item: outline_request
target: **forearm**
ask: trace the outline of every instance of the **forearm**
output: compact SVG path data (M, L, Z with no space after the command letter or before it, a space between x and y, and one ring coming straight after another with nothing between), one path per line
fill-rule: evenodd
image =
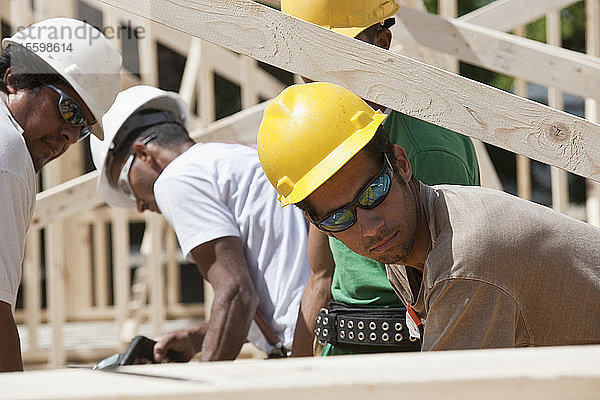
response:
M22 371L23 369L18 331L12 315L11 306L0 301L0 372Z
M313 356L313 345L315 325L315 319L320 309L326 306L331 297L331 277L318 279L312 275L306 287L302 298L297 321L294 333L294 338L292 348L292 357Z
M224 289L215 288L215 297L211 311L211 316L208 323L202 346L201 361L232 360L236 358L247 337L248 331L259 302L258 297L253 290L237 288Z

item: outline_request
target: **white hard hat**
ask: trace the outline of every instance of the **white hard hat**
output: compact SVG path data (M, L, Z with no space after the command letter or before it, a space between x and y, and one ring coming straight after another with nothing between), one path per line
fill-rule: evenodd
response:
M126 134L131 133L131 129L121 129L131 116L143 110L152 109L171 113L176 122L189 129L190 114L189 107L177 93L165 91L151 86L138 85L120 92L111 108L107 111L103 118L105 138L101 141L95 137L90 137L90 147L94 164L100 172L97 185L97 190L104 201L110 205L118 207L132 208L137 205L125 194L110 184L107 167L106 169L108 151L115 148L115 143L123 143Z
M46 63L72 87L83 100L94 116L97 122L91 126L93 132L98 138L103 139L102 117L112 104L120 88L120 71L122 60L121 54L117 50L101 32L92 26L82 21L70 18L50 18L36 23L15 33L12 37L2 40L2 46L4 50L9 44L18 44L29 50Z

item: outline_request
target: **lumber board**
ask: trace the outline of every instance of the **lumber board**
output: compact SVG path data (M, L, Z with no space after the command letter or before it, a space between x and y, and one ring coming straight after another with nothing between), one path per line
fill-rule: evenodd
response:
M553 87L578 96L600 98L600 59L574 51L565 49L454 19L448 19L409 8L402 7L396 15L397 24L392 29L393 35L402 42L413 41L422 46L454 56L461 60L493 71L520 78L544 86Z
M196 129L189 134L196 141L204 142L221 141L232 141L245 144L256 144L256 139L258 130L264 110L268 102L262 103L245 109L228 117L219 120L203 128Z
M587 53L596 56L600 56L600 0L586 0L585 4L586 10L586 49ZM587 221L594 226L600 226L600 183L589 181L587 183L586 209ZM588 98L585 102L585 112L586 116L589 120L597 122L600 115L600 103L594 99Z
M243 360L228 362L149 365L121 367L117 371L176 378L172 380L83 369L57 370L0 374L0 381L4 400L26 399L30 400L53 399L69 400L136 399L152 400L175 399L216 399L223 400L236 399L261 400L276 399L299 400L313 399L352 400L401 398L462 400L471 399L503 400L508 399L595 399L600 391L599 346L541 348L362 355L350 355L341 357L304 358L281 360ZM192 381L174 380L178 378Z
M152 2L145 0L100 0L107 3L234 51L318 81L328 81L348 87L360 96L396 110L514 152L595 180L600 180L600 126L585 120L447 72L437 68L333 32L247 0L180 0L165 2Z
M53 221L71 216L81 211L88 210L104 203L96 191L96 183L98 175L97 170L89 173L70 180L64 183L55 186L47 190L38 193L36 205L30 229L40 228Z
M501 31L511 31L517 28L528 24L544 16L548 11L562 9L576 3L581 0L496 0L487 5L477 9L459 18L461 21L470 23Z

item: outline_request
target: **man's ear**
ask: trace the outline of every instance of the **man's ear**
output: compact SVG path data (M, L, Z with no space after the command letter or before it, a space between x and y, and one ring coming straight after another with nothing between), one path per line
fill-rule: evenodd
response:
M392 35L391 31L387 28L384 28L376 34L373 44L379 47L384 49L389 50L391 45Z
M400 146L394 144L393 146L394 150L394 154L396 158L396 165L398 169L399 174L404 182L408 183L412 178L412 169L409 161L403 148Z
M9 94L15 94L18 92L17 91L12 84L13 78L13 74L12 67L8 67L3 77L3 81Z
M136 157L144 162L146 162L151 163L153 158L152 157L152 156L148 150L147 145L141 143L136 141L133 145L133 148L136 154Z

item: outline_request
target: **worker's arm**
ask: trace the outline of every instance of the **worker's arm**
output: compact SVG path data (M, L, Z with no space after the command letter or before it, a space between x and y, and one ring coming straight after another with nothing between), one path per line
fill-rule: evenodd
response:
M181 352L185 355L201 350L201 361L232 360L236 358L247 336L250 325L259 303L259 299L250 276L241 241L236 237L223 237L198 246L191 251L192 257L196 263L199 270L213 287L215 295L208 323L205 327L198 327L187 330L174 332L162 338L155 347L155 358L157 362L167 350L171 349Z
M311 267L311 273L302 298L294 334L294 339L292 347L292 357L313 356L313 346L315 323L316 316L321 308L326 306L331 297L331 286L333 273L335 266L332 254L329 247L328 237L313 226L311 225L309 230L308 245L308 254Z
M23 371L19 338L18 333L10 305L4 302L0 301L0 372Z

